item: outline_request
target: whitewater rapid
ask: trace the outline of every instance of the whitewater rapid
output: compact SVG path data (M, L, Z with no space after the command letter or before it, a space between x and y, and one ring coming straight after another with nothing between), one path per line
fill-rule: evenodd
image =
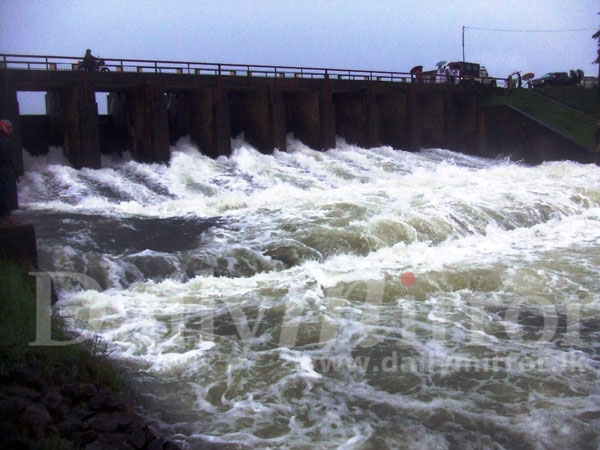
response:
M532 167L508 160L489 160L437 149L411 153L384 147L364 150L339 140L336 149L319 153L288 137L288 151L265 156L237 138L231 157L206 158L185 138L173 148L169 166L103 158L103 169L72 169L56 148L44 157L26 157L26 173L19 187L21 218L35 223L42 269L83 273L100 283L101 291L62 287L59 308L82 334L102 336L113 354L134 373L141 405L174 436L193 449L206 440L259 448L597 448L600 436L600 386L598 382L600 347L600 167L557 161Z

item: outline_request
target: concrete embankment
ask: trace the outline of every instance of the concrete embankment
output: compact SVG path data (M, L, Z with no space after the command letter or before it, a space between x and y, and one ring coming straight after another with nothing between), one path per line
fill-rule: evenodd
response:
M514 159L521 160L529 164L538 164L544 161L563 160L570 160L582 163L598 163L598 157L589 149L581 145L568 136L530 115L511 105L491 105L485 107L486 151L487 156L508 155Z
M20 265L26 272L37 267L37 250L35 230L32 224L5 224L0 226L0 259L14 262Z

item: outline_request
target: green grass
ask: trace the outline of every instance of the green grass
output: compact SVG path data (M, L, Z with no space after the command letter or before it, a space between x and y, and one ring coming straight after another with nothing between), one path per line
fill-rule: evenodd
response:
M486 104L493 105L508 104L533 117L543 123L568 137L580 145L591 150L595 147L594 140L594 136L597 120L592 117L588 117L554 102L548 99L535 94L531 90L523 89L517 89L506 95L491 97ZM582 91L582 89L570 88L574 91Z
M116 393L123 394L126 390L125 378L111 361L103 342L96 338L77 344L62 346L30 346L29 343L34 341L36 336L36 299L33 278L23 272L16 264L0 260L0 344L0 374L8 375L14 367L25 366L41 368L41 376L44 381L51 383L60 383L93 382L107 387ZM73 337L60 316L55 313L52 319L52 338L56 340L67 340Z
M543 95L556 100L566 105L593 116L600 119L600 100L598 96L598 89L584 89L572 87L551 87L534 90Z

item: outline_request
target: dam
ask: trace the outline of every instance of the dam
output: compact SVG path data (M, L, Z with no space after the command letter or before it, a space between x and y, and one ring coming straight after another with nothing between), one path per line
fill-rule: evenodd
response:
M16 218L34 225L39 267L50 272L76 272L98 281L100 292L62 283L59 307L78 336L106 341L110 355L131 373L133 389L143 409L152 413L167 435L191 450L210 444L256 448L587 448L600 440L597 397L600 290L597 284L600 249L600 173L597 165L576 163L592 156L535 119L505 105L493 108L485 99L505 92L490 85L447 85L419 82L408 74L320 69L105 60L110 72L79 72L76 59L1 57L2 114L14 121L24 160ZM47 92L45 116L19 115L18 92ZM96 92L108 93L107 114L99 114ZM516 148L523 159L480 157L510 154ZM128 152L132 157L105 158L106 152Z
M335 148L335 135L366 149L382 145L411 150L427 147L445 148L485 156L485 127L484 98L496 90L490 78L487 83L465 80L460 84L437 84L432 80L416 79L411 73L301 67L105 59L106 72L79 71L78 58L53 56L0 55L2 94L0 113L14 123L16 148L61 146L74 167L100 168L101 147L131 152L135 160L141 162L167 162L170 156L169 145L187 134L204 154L214 157L231 154L231 138L243 133L246 141L263 153L286 149L286 136L288 132L312 149L323 150ZM18 92L33 91L46 92L46 116L23 116L19 115ZM95 93L107 93L107 115L99 115ZM22 171L22 154L16 158Z

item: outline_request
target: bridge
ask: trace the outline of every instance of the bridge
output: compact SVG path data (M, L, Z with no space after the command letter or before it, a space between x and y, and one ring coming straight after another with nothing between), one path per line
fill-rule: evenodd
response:
M142 162L169 162L170 145L182 136L189 135L202 153L214 157L231 154L231 138L243 132L246 140L261 152L286 149L286 135L290 133L313 149L323 150L335 147L336 134L351 143L367 148L383 145L409 150L425 147L440 147L481 155L486 155L486 135L484 99L498 89L493 79L462 79L459 84L435 83L435 76L415 76L408 72L373 71L345 69L122 59L105 59L106 72L80 71L78 57L1 54L0 59L1 84L0 115L13 121L18 164L22 172L22 147L60 145L74 167L100 168L102 151L130 151L135 159ZM30 117L19 115L18 93L24 91L46 92L46 115ZM107 115L99 115L95 95L98 91L107 93Z

